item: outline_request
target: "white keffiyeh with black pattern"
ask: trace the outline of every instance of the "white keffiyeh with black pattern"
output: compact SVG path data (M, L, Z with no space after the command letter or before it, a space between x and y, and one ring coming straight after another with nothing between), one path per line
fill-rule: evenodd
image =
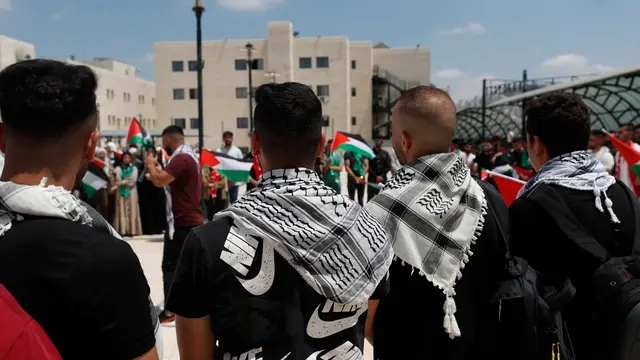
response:
M462 270L472 254L471 247L483 229L487 203L482 189L471 177L468 167L461 158L454 153L441 153L422 157L402 167L376 197L364 207L379 220L390 235L396 259L411 266L445 294L446 298L444 306L444 328L452 339L461 335L455 316L456 308L454 299L456 282L462 275Z
M314 171L306 168L272 170L263 174L262 179L256 188L246 194L227 209L216 214L216 218L231 218L238 231L246 236L255 236L273 242L276 251L293 266L311 288L328 299L340 303L360 303L368 300L380 282L387 274L393 255L387 235L378 221L355 202L326 186Z

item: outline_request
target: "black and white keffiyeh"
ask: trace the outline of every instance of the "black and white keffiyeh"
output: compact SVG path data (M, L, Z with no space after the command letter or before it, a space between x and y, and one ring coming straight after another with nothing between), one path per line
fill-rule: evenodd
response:
M580 191L589 191L593 192L595 200L595 206L599 211L604 213L603 200L610 217L612 223L620 223L612 208L613 203L607 195L607 189L612 185L616 183L616 179L606 171L605 167L601 162L586 151L576 151L552 158L543 165L538 173L530 179L527 182L519 192L518 197L526 197L533 192L538 185L543 184L554 185Z
M167 235L170 240L173 239L174 231L175 231L174 218L172 206L172 200L171 189L169 185L164 186L165 198L166 198L165 205L166 217L167 225ZM199 168L197 156L191 145L187 144L183 144L175 150L172 154L170 158L167 162L167 167L175 157L180 154L187 154L191 156Z
M487 203L482 188L471 178L469 169L462 159L454 153L442 153L422 157L402 167L384 187L381 192L364 207L379 220L390 235L396 258L416 270L435 286L442 290L446 297L444 308L444 329L452 339L461 335L455 316L456 308L454 299L456 282L462 275L462 271L472 254L471 248L483 229Z
M230 217L240 233L246 236L255 236L273 242L276 251L293 266L311 288L318 293L333 301L340 303L358 303L367 301L380 281L386 276L393 257L392 250L385 231L375 218L356 203L325 185L313 170L304 168L272 170L263 174L262 180L255 189L246 194L226 210L215 214L216 218Z

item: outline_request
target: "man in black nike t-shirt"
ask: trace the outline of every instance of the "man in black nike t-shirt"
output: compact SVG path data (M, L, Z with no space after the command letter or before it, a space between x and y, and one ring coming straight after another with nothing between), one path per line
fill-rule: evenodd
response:
M246 194L228 209L217 214L212 222L192 230L185 243L167 305L168 309L178 315L176 323L181 359L210 359L213 354L219 359L310 360L335 358L359 360L363 358L365 328L372 329L365 313L374 313L378 299L388 292L386 277L392 258L391 246L380 223L356 203L325 185L313 169L315 159L323 151L325 139L322 133L322 105L310 88L298 83L265 84L256 90L255 130L252 134L252 148L264 171L262 179L253 191Z

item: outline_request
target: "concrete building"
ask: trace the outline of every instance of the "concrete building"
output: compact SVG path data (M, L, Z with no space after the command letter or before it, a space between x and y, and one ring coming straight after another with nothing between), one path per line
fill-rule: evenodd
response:
M234 132L236 145L247 152L249 145L250 118L249 97L253 92L248 89L247 44L253 44L254 70L251 71L253 89L267 82L295 81L309 85L321 99L325 116L325 131L331 138L336 131L357 133L370 140L374 134L387 135L390 110L401 91L411 86L430 83L430 51L426 48L395 49L389 48L375 48L369 41L351 41L345 36L330 37L324 36L301 38L295 33L291 22L269 22L265 39L203 41L204 77L203 95L204 99L204 145L209 148L219 147L223 131ZM196 43L192 42L159 42L154 45L157 104L157 126L161 128L171 123L184 127L190 143L196 144L198 123L196 80Z
M26 60L35 58L35 46L32 44L11 38L1 35L0 36L0 70L22 60Z
M81 62L70 59L63 60L71 64L87 65L97 74L98 80L97 100L99 112L99 129L103 140L125 140L132 117L137 118L143 126L154 135L158 135L162 128L158 128L156 112L156 83L137 77L137 69L132 65L127 64L108 58L97 58L90 61Z

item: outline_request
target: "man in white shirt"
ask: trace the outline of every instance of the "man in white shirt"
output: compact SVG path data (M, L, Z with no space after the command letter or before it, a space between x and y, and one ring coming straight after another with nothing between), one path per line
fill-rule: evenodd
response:
M230 131L225 131L223 134L223 144L215 151L238 159L242 159L243 157L242 151L237 147L233 145L233 133ZM228 180L228 189L229 201L231 205L237 200L239 184Z
M606 135L602 131L598 130L592 130L589 140L588 147L594 157L600 161L604 166L607 172L611 173L615 165L615 160L608 147L604 145L606 142Z
M615 178L617 178L631 189L638 196L640 196L640 186L636 184L636 175L631 171L630 166L618 151L615 156L616 170ZM633 133L634 129L632 124L623 124L618 129L616 135L621 141L629 145L637 151L640 151L640 147L637 143L633 142Z

